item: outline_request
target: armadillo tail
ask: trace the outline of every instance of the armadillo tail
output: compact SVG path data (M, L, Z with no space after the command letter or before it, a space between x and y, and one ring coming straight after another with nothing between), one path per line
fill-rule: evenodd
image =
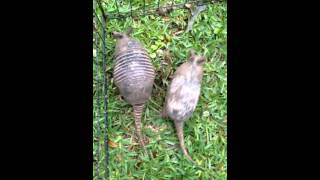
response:
M190 156L187 151L184 143L184 137L183 128L184 122L179 122L175 121L175 125L179 141L181 149L182 149L183 153L187 158L187 159L193 163L195 163Z
M144 142L141 131L141 119L144 106L144 104L138 104L140 105L135 105L133 106L134 112L135 123L136 129L136 133L141 146L142 146L145 152L146 153L148 154L146 150Z

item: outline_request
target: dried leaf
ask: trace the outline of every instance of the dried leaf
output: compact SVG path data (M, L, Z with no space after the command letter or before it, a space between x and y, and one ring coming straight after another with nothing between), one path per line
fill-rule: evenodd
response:
M148 126L147 126L151 131L156 133L159 132L159 127L154 126L154 127L150 125Z
M114 148L118 147L117 143L114 142L110 140L108 142L109 147Z
M184 30L182 30L175 32L174 35L178 35L184 32Z
M192 7L192 4L188 3L184 5L186 6L185 7L189 9L193 8Z
M163 17L163 20L166 22L170 21L170 18L168 17Z
M211 114L207 111L204 111L203 113L203 117L207 117Z

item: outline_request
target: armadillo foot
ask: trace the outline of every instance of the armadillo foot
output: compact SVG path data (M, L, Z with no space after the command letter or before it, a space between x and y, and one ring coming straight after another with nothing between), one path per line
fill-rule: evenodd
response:
M162 109L161 113L160 111L160 116L165 119L168 118L168 115L165 109Z

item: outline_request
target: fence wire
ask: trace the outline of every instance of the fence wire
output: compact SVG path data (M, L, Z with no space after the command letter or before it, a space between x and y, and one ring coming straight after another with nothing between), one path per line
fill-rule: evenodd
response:
M95 80L93 86L93 108L94 112L93 123L93 128L94 134L93 136L94 162L93 179L102 179L107 180L109 175L109 171L108 167L109 159L108 135L107 133L108 125L107 102L107 79L105 74L106 68L106 21L105 16L103 16L104 13L99 5L100 3L96 4L96 1L94 1L94 13L93 36L94 48L96 51L94 55L94 62L93 66L94 68Z
M146 3L146 0L140 1L129 0L125 1L121 1L117 0L105 2L107 1L105 0L104 1L100 0L101 4L106 7L115 7L110 9L116 9L106 12L104 16L108 19L118 19L130 17L136 17L154 14L158 14L158 9L161 8L173 7L177 9L179 9L184 8L186 4L191 4L202 5L207 4L215 1L211 0L171 0L163 1L159 0L155 0L150 2L150 0Z
M93 84L93 137L94 162L93 175L93 180L101 180L99 179L107 180L109 176L109 167L108 169L109 161L108 132L109 125L108 123L107 102L107 83L108 81L105 74L107 66L106 63L106 32L108 19L120 19L130 17L139 17L154 14L158 14L159 7L163 8L172 7L176 9L184 8L186 4L204 5L213 2L204 0L200 1L177 0L169 1L163 1L157 0L146 3L146 0L140 1L128 0L127 1L111 0L93 0L93 45L95 50L93 64L94 79ZM107 11L105 7L114 7L113 11Z

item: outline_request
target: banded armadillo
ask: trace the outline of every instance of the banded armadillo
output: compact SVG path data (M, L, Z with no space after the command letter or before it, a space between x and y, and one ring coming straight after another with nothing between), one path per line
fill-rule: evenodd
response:
M182 149L183 153L190 161L194 162L187 152L184 142L183 127L186 120L190 118L195 109L198 102L203 74L203 65L205 61L205 56L196 56L194 50L190 50L189 54L190 54L189 60L178 67L175 73L174 73L172 81L169 87L162 112L163 118L168 117L174 121L175 126L181 149Z
M130 36L132 29L130 28L127 33L112 32L113 37L117 39L117 42L114 55L115 64L113 73L115 85L119 88L121 94L125 100L127 102L133 106L134 115L135 121L136 131L140 144L144 149L145 152L147 152L144 146L144 142L141 131L141 118L144 106L147 101L151 95L154 81L155 77L155 71L149 56L147 52L143 47L138 41L131 38Z

